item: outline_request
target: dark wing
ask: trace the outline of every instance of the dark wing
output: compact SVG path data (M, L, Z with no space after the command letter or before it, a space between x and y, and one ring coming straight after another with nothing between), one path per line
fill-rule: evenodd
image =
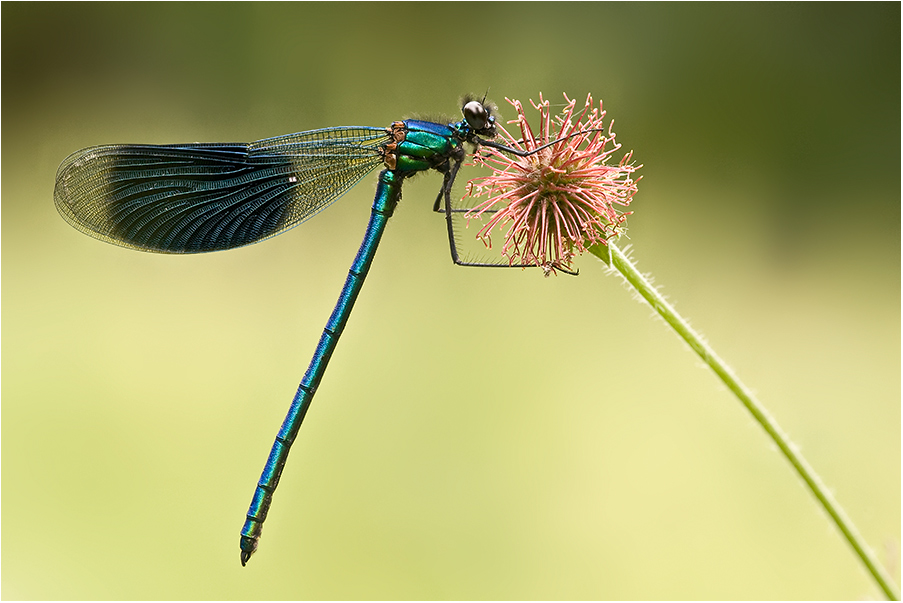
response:
M320 211L382 162L378 146L388 141L385 129L355 127L324 129L277 137L250 143L156 145L109 145L86 148L66 158L57 172L54 200L59 213L74 227L98 239L139 250L166 253L195 253L222 250L250 244L283 232Z

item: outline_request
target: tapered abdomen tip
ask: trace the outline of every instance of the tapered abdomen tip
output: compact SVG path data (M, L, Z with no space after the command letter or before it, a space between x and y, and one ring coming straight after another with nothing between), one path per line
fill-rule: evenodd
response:
M258 541L256 537L242 536L240 544L241 552L241 556L240 558L242 566L245 566L248 561L257 548Z

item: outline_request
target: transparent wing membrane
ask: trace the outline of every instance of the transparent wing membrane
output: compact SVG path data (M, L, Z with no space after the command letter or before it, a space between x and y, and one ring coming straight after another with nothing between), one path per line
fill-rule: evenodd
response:
M253 243L285 231L322 210L382 162L378 147L388 139L385 129L354 127L322 129L246 143L161 145L109 145L86 148L68 157L58 169L54 199L59 212L74 227L96 238L122 246L161 253L195 253L228 249Z

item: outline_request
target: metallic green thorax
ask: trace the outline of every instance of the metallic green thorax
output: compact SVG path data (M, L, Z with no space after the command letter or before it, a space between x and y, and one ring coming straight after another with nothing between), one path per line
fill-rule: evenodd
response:
M407 120L402 122L395 122L387 130L392 141L384 146L384 161L387 167L404 175L410 172L426 171L446 163L451 157L460 154L460 135L453 127L430 122L415 120Z

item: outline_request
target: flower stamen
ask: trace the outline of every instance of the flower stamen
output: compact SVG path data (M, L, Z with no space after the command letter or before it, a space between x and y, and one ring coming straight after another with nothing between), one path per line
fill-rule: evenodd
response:
M631 164L632 152L627 152L616 165L606 165L607 160L622 146L615 139L611 120L606 130L603 123L606 112L588 96L583 110L575 117L576 102L565 95L566 106L560 115L552 117L549 103L540 94L538 103L529 102L540 113L539 136L535 135L526 117L521 101L506 99L517 110L517 118L509 122L520 127L521 139L515 139L501 124L497 127L506 146L531 153L527 157L510 156L495 148L483 147L475 157L475 164L491 168L494 174L469 181L466 196L489 195L464 216L469 220L480 218L491 209L495 211L476 235L490 249L492 229L506 229L501 252L510 265L518 264L539 266L548 274L560 269L570 270L573 258L591 245L602 244L625 233L628 213L618 210L615 205L627 207L637 191L638 177L635 181L631 174L642 167Z

